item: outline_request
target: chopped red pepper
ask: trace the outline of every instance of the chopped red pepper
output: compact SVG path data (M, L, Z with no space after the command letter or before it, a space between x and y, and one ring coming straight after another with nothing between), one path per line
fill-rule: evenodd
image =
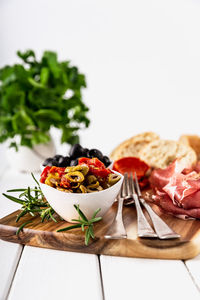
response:
M65 172L65 167L58 167L52 166L50 170L50 173L58 173L59 175L60 178Z
M105 166L99 159L95 158L89 159L91 158L81 157L83 158L79 158L79 165L81 164L85 164L89 166L89 172L94 175L98 177L98 176L103 177L103 178L108 176L111 172L110 170L105 167Z
M51 168L51 166L46 166L43 171L41 175L40 182L43 183L44 183L48 175Z
M133 176L135 172L136 172L138 179L139 179L144 176L149 168L149 166L143 161L136 157L124 157L114 162L113 169L114 170L122 174L126 173L133 173Z

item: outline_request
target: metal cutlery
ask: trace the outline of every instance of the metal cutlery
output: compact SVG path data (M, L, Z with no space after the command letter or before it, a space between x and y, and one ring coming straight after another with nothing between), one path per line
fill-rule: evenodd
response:
M119 195L117 196L118 204L117 213L113 222L107 233L106 233L104 237L107 239L122 239L127 237L126 231L124 226L122 212L123 208L123 204L124 200L128 195L127 179L128 179L127 174L125 174L121 189Z
M139 186L138 179L136 173L135 174L135 179L134 181L131 173L130 180L130 181L134 183L135 187L135 191L138 198L147 211L150 217L154 227L156 233L159 239L169 239L176 238L180 238L180 235L175 232L158 216L151 207L142 197L141 191Z
M141 191L139 186L138 179L135 172L135 178L134 180L132 172L128 178L128 173L124 173L124 180L119 194L117 197L118 205L117 212L115 218L108 231L104 237L107 239L122 239L127 237L126 231L124 226L122 213L123 211L123 206L124 200L128 200L128 204L135 203L137 214L137 233L139 237L155 238L164 239L169 239L178 238L181 236L173 231L154 211L151 207L142 197ZM141 207L141 203L143 205L147 212L153 224L154 230L151 226L145 216Z

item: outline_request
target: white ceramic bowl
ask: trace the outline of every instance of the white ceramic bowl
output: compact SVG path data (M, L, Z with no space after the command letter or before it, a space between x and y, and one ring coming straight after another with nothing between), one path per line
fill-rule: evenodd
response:
M79 205L80 208L86 216L87 218L91 218L95 210L101 207L101 211L96 215L103 217L103 216L108 210L112 205L114 201L120 190L123 181L123 177L120 173L113 171L115 173L121 176L121 179L115 184L109 188L105 190L91 193L66 193L58 190L45 184L40 183L42 191L45 197L51 206L56 212L59 215L65 220L69 222L73 219L78 219L78 214L75 208L74 209L74 204Z

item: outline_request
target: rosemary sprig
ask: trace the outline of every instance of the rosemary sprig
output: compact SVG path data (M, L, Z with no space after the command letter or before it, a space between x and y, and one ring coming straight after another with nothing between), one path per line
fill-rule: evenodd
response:
M57 230L57 232L67 231L73 229L77 228L81 228L84 233L85 231L85 244L88 245L91 237L93 240L95 237L93 228L94 224L102 219L102 217L96 217L96 216L101 209L100 208L95 211L91 219L89 221L87 218L81 210L80 211L79 205L74 205L74 206L77 211L79 215L79 219L73 219L71 220L77 222L77 224L73 225ZM87 227L86 229L84 228Z
M55 211L53 209L48 203L44 197L44 196L40 187L39 182L38 182L33 174L31 174L34 180L37 185L33 188L28 187L26 188L8 190L7 192L23 192L17 197L19 198L6 194L3 193L4 196L10 200L22 205L21 210L21 211L18 216L17 215L16 222L17 222L23 217L28 214L29 214L34 217L35 215L39 214L41 218L41 222L44 222L45 218L47 220L51 219L55 222L58 222L57 221L54 216ZM16 234L19 235L20 231L31 221L29 221L22 224L17 231Z

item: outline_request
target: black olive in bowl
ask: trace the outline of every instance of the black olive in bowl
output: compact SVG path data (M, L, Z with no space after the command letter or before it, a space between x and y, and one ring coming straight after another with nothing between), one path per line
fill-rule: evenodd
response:
M102 161L103 157L103 156L102 152L97 149L91 149L91 151L90 149L88 155L89 153L89 157L93 158L91 157L97 157L98 159Z

